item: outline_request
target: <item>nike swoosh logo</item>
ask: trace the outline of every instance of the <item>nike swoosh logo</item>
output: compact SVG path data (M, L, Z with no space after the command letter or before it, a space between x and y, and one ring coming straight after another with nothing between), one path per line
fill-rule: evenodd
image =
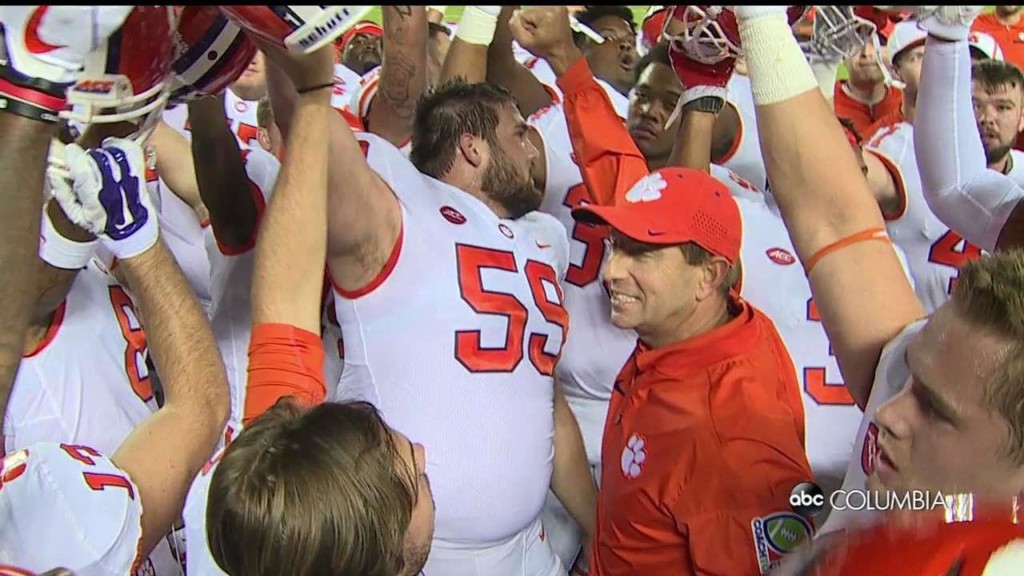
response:
M661 231L657 231L649 229L648 231L648 235L651 236L660 236L665 234L667 232Z
M52 45L42 40L39 36L39 27L42 19L50 7L46 5L42 5L34 10L26 25L24 42L27 49L30 53L38 55L45 54L64 47L60 45Z
M538 248L542 249L546 249L551 247L551 245L549 244L543 244L538 241L537 240L536 244Z

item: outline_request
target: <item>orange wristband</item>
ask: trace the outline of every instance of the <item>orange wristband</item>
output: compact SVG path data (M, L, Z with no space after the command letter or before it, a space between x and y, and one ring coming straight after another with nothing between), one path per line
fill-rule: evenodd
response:
M820 249L809 258L804 266L806 275L809 276L814 266L823 258L833 252L859 242L866 241L882 241L888 243L892 243L884 227L877 227L861 231L836 241Z

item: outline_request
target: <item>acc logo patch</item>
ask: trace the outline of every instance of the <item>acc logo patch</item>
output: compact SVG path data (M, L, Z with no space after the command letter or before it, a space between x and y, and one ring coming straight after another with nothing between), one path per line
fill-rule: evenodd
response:
M779 247L767 249L766 254L770 260L776 264L786 266L794 264L796 262L796 258L788 251Z
M751 523L755 547L761 574L766 574L777 568L781 564L782 558L796 550L803 544L811 539L813 535L813 529L809 522L797 514L790 512L776 512L763 517L754 518Z
M452 223L458 225L464 224L467 218L454 208L446 205L439 209L440 214L447 220Z

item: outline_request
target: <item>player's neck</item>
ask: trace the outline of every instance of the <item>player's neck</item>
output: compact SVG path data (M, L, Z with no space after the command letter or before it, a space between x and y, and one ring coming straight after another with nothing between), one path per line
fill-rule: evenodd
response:
M881 82L871 83L864 85L858 85L851 81L841 84L842 89L854 100L860 103L871 106L879 103L884 99L886 92L885 84Z
M1007 174L1012 168L1013 161L1011 152L1008 151L1002 158L988 164L987 166L990 170L994 170L1002 174Z
M679 321L670 321L652 330L643 333L638 328L638 334L643 342L652 349L656 349L684 342L703 335L729 322L733 316L728 305L717 298L714 302L707 300L700 304L692 315Z
M644 156L649 170L652 171L658 170L667 166L670 159L671 154L660 156Z
M996 20L1001 24L1007 26L1015 26L1020 23L1022 16L1022 11L1019 10L1007 15L1003 15L998 12L994 13Z

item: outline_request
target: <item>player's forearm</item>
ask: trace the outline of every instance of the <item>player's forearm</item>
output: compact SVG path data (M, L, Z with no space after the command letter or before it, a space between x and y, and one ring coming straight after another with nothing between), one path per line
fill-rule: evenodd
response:
M634 184L649 173L646 160L616 112L605 92L596 81L586 61L580 58L565 74L559 77L558 84L564 94L564 111L574 152L578 161L583 179L593 202L600 205L611 205L620 200Z
M591 473L578 424L562 393L559 389L555 394L554 409L555 432L554 437L554 466L551 483L552 490L566 509L583 530L587 541L595 533L596 523L597 489ZM556 382L555 387L561 386Z
M668 163L669 165L690 168L710 172L711 156L711 150L716 119L715 114L692 110L683 112L677 134L677 138Z
M0 308L0 428L2 426L10 391L22 357L25 335L31 309L31 301L36 291L37 273L38 243L44 175L50 141L55 129L52 125L7 113L0 113L0 145L3 149L0 159L0 266L0 291L4 296Z
M236 139L229 126L224 109L223 93L219 96L200 99L189 104L189 116L193 134L191 147L196 180L202 201L209 213L214 234L220 244L229 247L241 247L250 243L258 225L259 211L252 195L244 160Z
M330 117L336 114L330 106L330 89L326 87L300 96L295 114L295 126L287 143L288 151L275 190L267 209L257 244L253 293L253 323L284 323L318 333L320 328L320 305L327 240L327 184Z
M526 118L543 107L552 104L552 97L532 72L516 61L512 46L513 39L509 24L509 20L513 12L519 6L502 6L493 38L488 50L487 59L487 80L503 87L510 91L516 99L522 115Z
M468 43L457 37L452 41L444 62L441 75L440 84L460 77L469 83L475 83L484 82L487 78L487 56L488 46Z
M411 134L416 104L420 96L427 89L427 48L428 28L425 8L421 6L383 6L382 17L384 31L383 44L384 58L381 66L380 81L367 121L368 130L388 140L397 146L404 144Z
M148 347L165 389L165 407L176 407L185 411L195 427L209 442L210 451L216 443L227 419L229 401L225 369L206 316L196 299L189 283L162 241L158 241L152 248L135 257L124 260L120 263L132 287L146 331Z
M49 323L50 316L65 299L72 287L81 268L67 269L54 266L41 257L36 260L38 273L36 296L32 310L32 324ZM65 239L81 244L92 252L88 245L95 242L95 237L70 221L57 201L49 201L44 209L52 225L52 231Z
M154 147L156 154L156 170L171 192L192 208L197 214L197 218L208 214L201 198L190 144L185 137L161 120L146 143Z

